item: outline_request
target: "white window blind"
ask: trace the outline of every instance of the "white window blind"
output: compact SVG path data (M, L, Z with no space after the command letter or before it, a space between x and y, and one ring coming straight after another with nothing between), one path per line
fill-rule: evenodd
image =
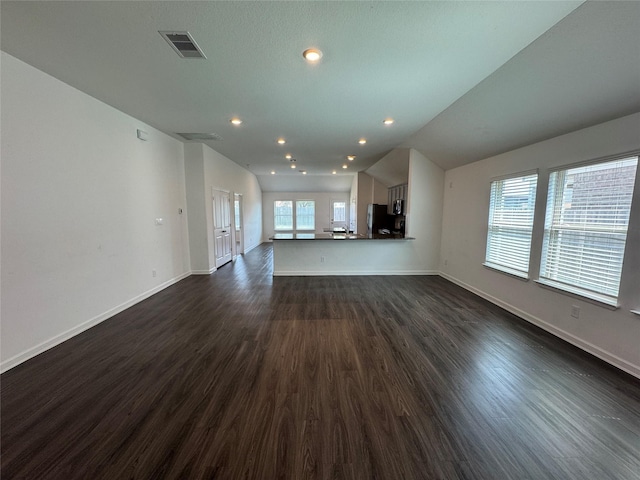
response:
M614 304L618 294L638 157L626 158L552 172L550 176L540 276L541 282L576 293Z
M485 265L518 276L527 277L528 273L537 183L537 172L525 175L497 180L491 183L490 205Z
M293 230L293 202L289 200L290 201L281 201L279 200L274 202L274 230Z
M346 202L333 202L333 222L346 222Z
M315 201L307 200L300 201L296 201L296 230L315 230Z

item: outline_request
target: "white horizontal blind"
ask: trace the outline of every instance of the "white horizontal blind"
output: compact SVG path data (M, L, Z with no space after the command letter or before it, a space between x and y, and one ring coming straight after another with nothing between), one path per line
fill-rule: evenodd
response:
M296 201L296 230L315 230L315 201L309 200Z
M507 271L517 275L524 276L528 274L537 182L537 173L493 181L491 185L490 208L487 241L485 265Z
M540 276L541 279L550 281L557 286L582 291L587 295L591 292L615 300L618 293L638 157L627 158L553 172L550 176Z
M290 201L284 201L278 200L274 202L274 230L293 230L293 202L289 200Z
M346 202L333 202L333 222L346 222Z

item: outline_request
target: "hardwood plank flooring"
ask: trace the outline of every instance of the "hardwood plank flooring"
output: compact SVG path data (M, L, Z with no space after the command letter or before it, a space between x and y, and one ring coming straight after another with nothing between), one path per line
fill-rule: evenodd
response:
M451 479L640 479L640 382L441 278L432 277L271 277L271 246L263 245L210 276L192 276L85 332L1 375L1 471L3 479Z

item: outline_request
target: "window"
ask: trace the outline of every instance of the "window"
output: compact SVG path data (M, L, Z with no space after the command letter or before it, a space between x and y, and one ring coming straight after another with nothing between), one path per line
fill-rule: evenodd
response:
M293 230L293 201L274 201L274 230Z
M550 174L540 276L539 282L615 305L617 299L638 158L636 156L556 171Z
M346 202L341 202L335 201L337 202L333 202L333 221L340 223L346 223Z
M274 230L279 231L315 230L315 201L309 200L299 200L295 202L295 220L294 215L293 200L276 200L274 203Z
M331 200L331 226L334 231L347 231L348 227L346 219L346 201L337 201Z
M315 202L308 200L304 200L300 201L296 201L296 230L315 230Z
M518 276L526 278L528 274L537 182L537 173L525 174L527 175L501 179L491 182L491 191L485 265Z

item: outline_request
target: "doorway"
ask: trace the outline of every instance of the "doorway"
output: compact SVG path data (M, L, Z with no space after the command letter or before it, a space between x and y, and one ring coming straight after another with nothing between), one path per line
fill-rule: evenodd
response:
M230 206L230 193L220 190L212 189L213 215L214 243L215 267L218 268L232 260L232 236Z
M234 226L235 230L234 239L235 237L234 255L240 255L244 254L244 246L243 223L243 213L242 194L234 194Z

